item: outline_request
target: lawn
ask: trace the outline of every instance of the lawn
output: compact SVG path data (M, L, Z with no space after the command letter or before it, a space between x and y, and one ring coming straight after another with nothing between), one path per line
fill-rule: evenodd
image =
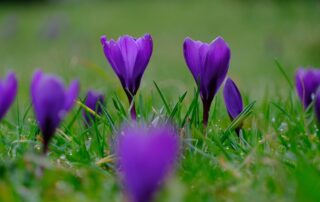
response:
M105 35L109 38L117 38L121 35L128 34L137 37L149 32L152 36L154 44L153 54L143 78L136 100L139 122L151 123L171 117L172 122L178 127L183 147L176 170L158 194L157 201L320 201L320 134L312 109L304 111L294 89L294 72L299 67L320 66L320 4L315 1L239 1L235 0L221 1L95 1L72 2L23 5L5 4L0 6L0 75L1 79L9 70L16 71L19 81L19 92L14 104L0 124L0 201L123 201L123 195L112 157L114 132L128 117L128 103L118 80L104 56L100 42L100 36ZM222 36L231 48L231 62L228 75L236 82L243 96L246 108L243 116L243 134L239 140L224 105L221 91L217 95L212 105L206 137L201 126L202 109L194 80L185 63L183 56L183 41L186 36L210 43L216 36ZM85 128L81 114L82 106L77 104L57 131L50 145L50 152L45 160L41 155L41 138L31 105L30 96L30 84L33 72L39 68L48 73L57 74L69 83L72 79L80 79L81 91L79 100L83 100L88 89L98 90L106 94L106 104L103 116L92 128ZM42 178L36 174L40 164L44 164L45 169Z

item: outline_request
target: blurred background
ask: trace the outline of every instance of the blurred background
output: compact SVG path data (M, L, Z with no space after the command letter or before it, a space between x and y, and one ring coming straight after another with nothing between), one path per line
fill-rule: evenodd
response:
M231 64L229 74L238 84L242 92L254 99L259 99L266 93L280 95L288 89L288 85L275 64L275 57L282 64L285 70L292 80L296 68L300 66L320 66L320 1L279 1L201 0L194 1L188 0L143 1L97 0L0 0L0 73L1 77L10 70L16 71L20 79L20 97L27 99L30 80L34 69L41 68L48 72L59 74L68 81L74 78L80 78L83 92L89 88L98 89L106 93L114 92L121 88L119 83L103 54L99 39L101 35L105 35L109 38L117 38L121 35L128 34L137 37L149 32L154 38L154 50L152 59L143 79L141 92L148 95L154 91L153 81L157 82L164 91L177 97L177 92L181 93L194 87L194 81L185 64L182 52L183 39L187 36L201 41L209 42L219 35L223 37L230 45L232 52Z

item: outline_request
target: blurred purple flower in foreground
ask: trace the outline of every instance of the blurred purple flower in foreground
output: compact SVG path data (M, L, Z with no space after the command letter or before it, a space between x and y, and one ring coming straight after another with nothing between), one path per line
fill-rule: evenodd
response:
M101 42L103 47L104 53L111 66L118 77L127 96L130 104L133 102L133 98L136 94L139 88L142 76L149 62L152 52L153 48L153 44L151 35L147 34L142 37L136 39L128 35L122 36L116 41L112 39L108 41L105 35L101 37ZM134 103L131 112L131 117L136 120L136 113Z
M232 79L228 78L226 81L223 92L225 104L229 115L231 119L232 120L233 120L242 112L243 108L243 104L241 95L237 87L233 81Z
M130 202L149 202L153 200L154 195L164 181L166 177L173 168L176 160L177 160L179 151L179 137L176 133L173 127L169 126L150 127L150 128L134 125L132 126L125 126L118 135L118 139L116 147L116 153L118 160L118 167L119 173Z
M78 81L73 81L68 89L66 89L62 80L58 77L54 75L44 74L39 69L34 73L31 88L31 96L36 118L38 122L41 131L43 135L44 143L43 152L46 153L48 149L48 144L51 138L54 134L56 129L60 124L66 113L72 109L74 103L78 96L79 90L79 85Z
M227 43L220 37L218 37L209 44L199 41L195 41L187 37L184 42L184 55L187 65L192 73L195 80L199 86L200 91L200 95L203 103L203 123L206 127L208 121L209 113L211 104L214 97L224 80L227 74L229 66L230 56L230 50Z
M296 72L295 81L296 79L296 89L299 97L304 106L305 109L312 103L313 97L316 93L318 88L320 85L320 71L319 69L311 68L307 69L299 68Z
M103 94L101 93L90 90L89 90L86 97L85 104L86 106L95 112L99 115L101 115L103 111L102 107L105 103L105 99ZM88 112L84 109L83 112L84 120L85 118L85 123L88 125L90 125L92 121L93 121L97 118L94 115Z
M10 72L6 77L4 80L0 80L0 120L3 118L12 104L16 96L18 87L18 83L16 77L16 75L12 72Z

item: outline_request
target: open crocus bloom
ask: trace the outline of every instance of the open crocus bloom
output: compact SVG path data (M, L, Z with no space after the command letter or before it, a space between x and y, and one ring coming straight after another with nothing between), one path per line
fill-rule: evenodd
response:
M12 72L10 72L6 77L4 80L0 80L0 120L3 118L12 104L16 96L18 88L18 83L16 77L16 75Z
M54 75L44 74L38 69L34 74L32 81L31 88L31 96L34 110L35 114L37 120L44 139L44 153L46 153L48 149L48 144L51 138L54 134L56 129L60 124L67 112L71 110L74 104L79 92L79 85L78 81L73 81L68 89L65 88L64 84L60 78Z
M149 127L133 125L126 125L118 135L118 139L116 147L116 153L118 160L118 169L125 189L131 202L150 202L153 198L155 193L162 183L167 175L173 167L176 160L177 160L179 149L179 138L172 126Z

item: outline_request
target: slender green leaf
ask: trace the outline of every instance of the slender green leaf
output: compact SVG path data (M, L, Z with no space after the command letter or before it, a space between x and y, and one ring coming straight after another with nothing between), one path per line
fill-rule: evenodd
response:
M154 80L154 84L157 90L157 91L159 94L161 98L161 100L162 100L168 114L169 114L173 113L171 111L171 109L163 94L158 86Z
M290 78L287 74L283 67L277 59L274 60L277 67L280 71L282 75L283 75L287 82L291 90L295 89L294 88L292 82L291 84L291 80Z

